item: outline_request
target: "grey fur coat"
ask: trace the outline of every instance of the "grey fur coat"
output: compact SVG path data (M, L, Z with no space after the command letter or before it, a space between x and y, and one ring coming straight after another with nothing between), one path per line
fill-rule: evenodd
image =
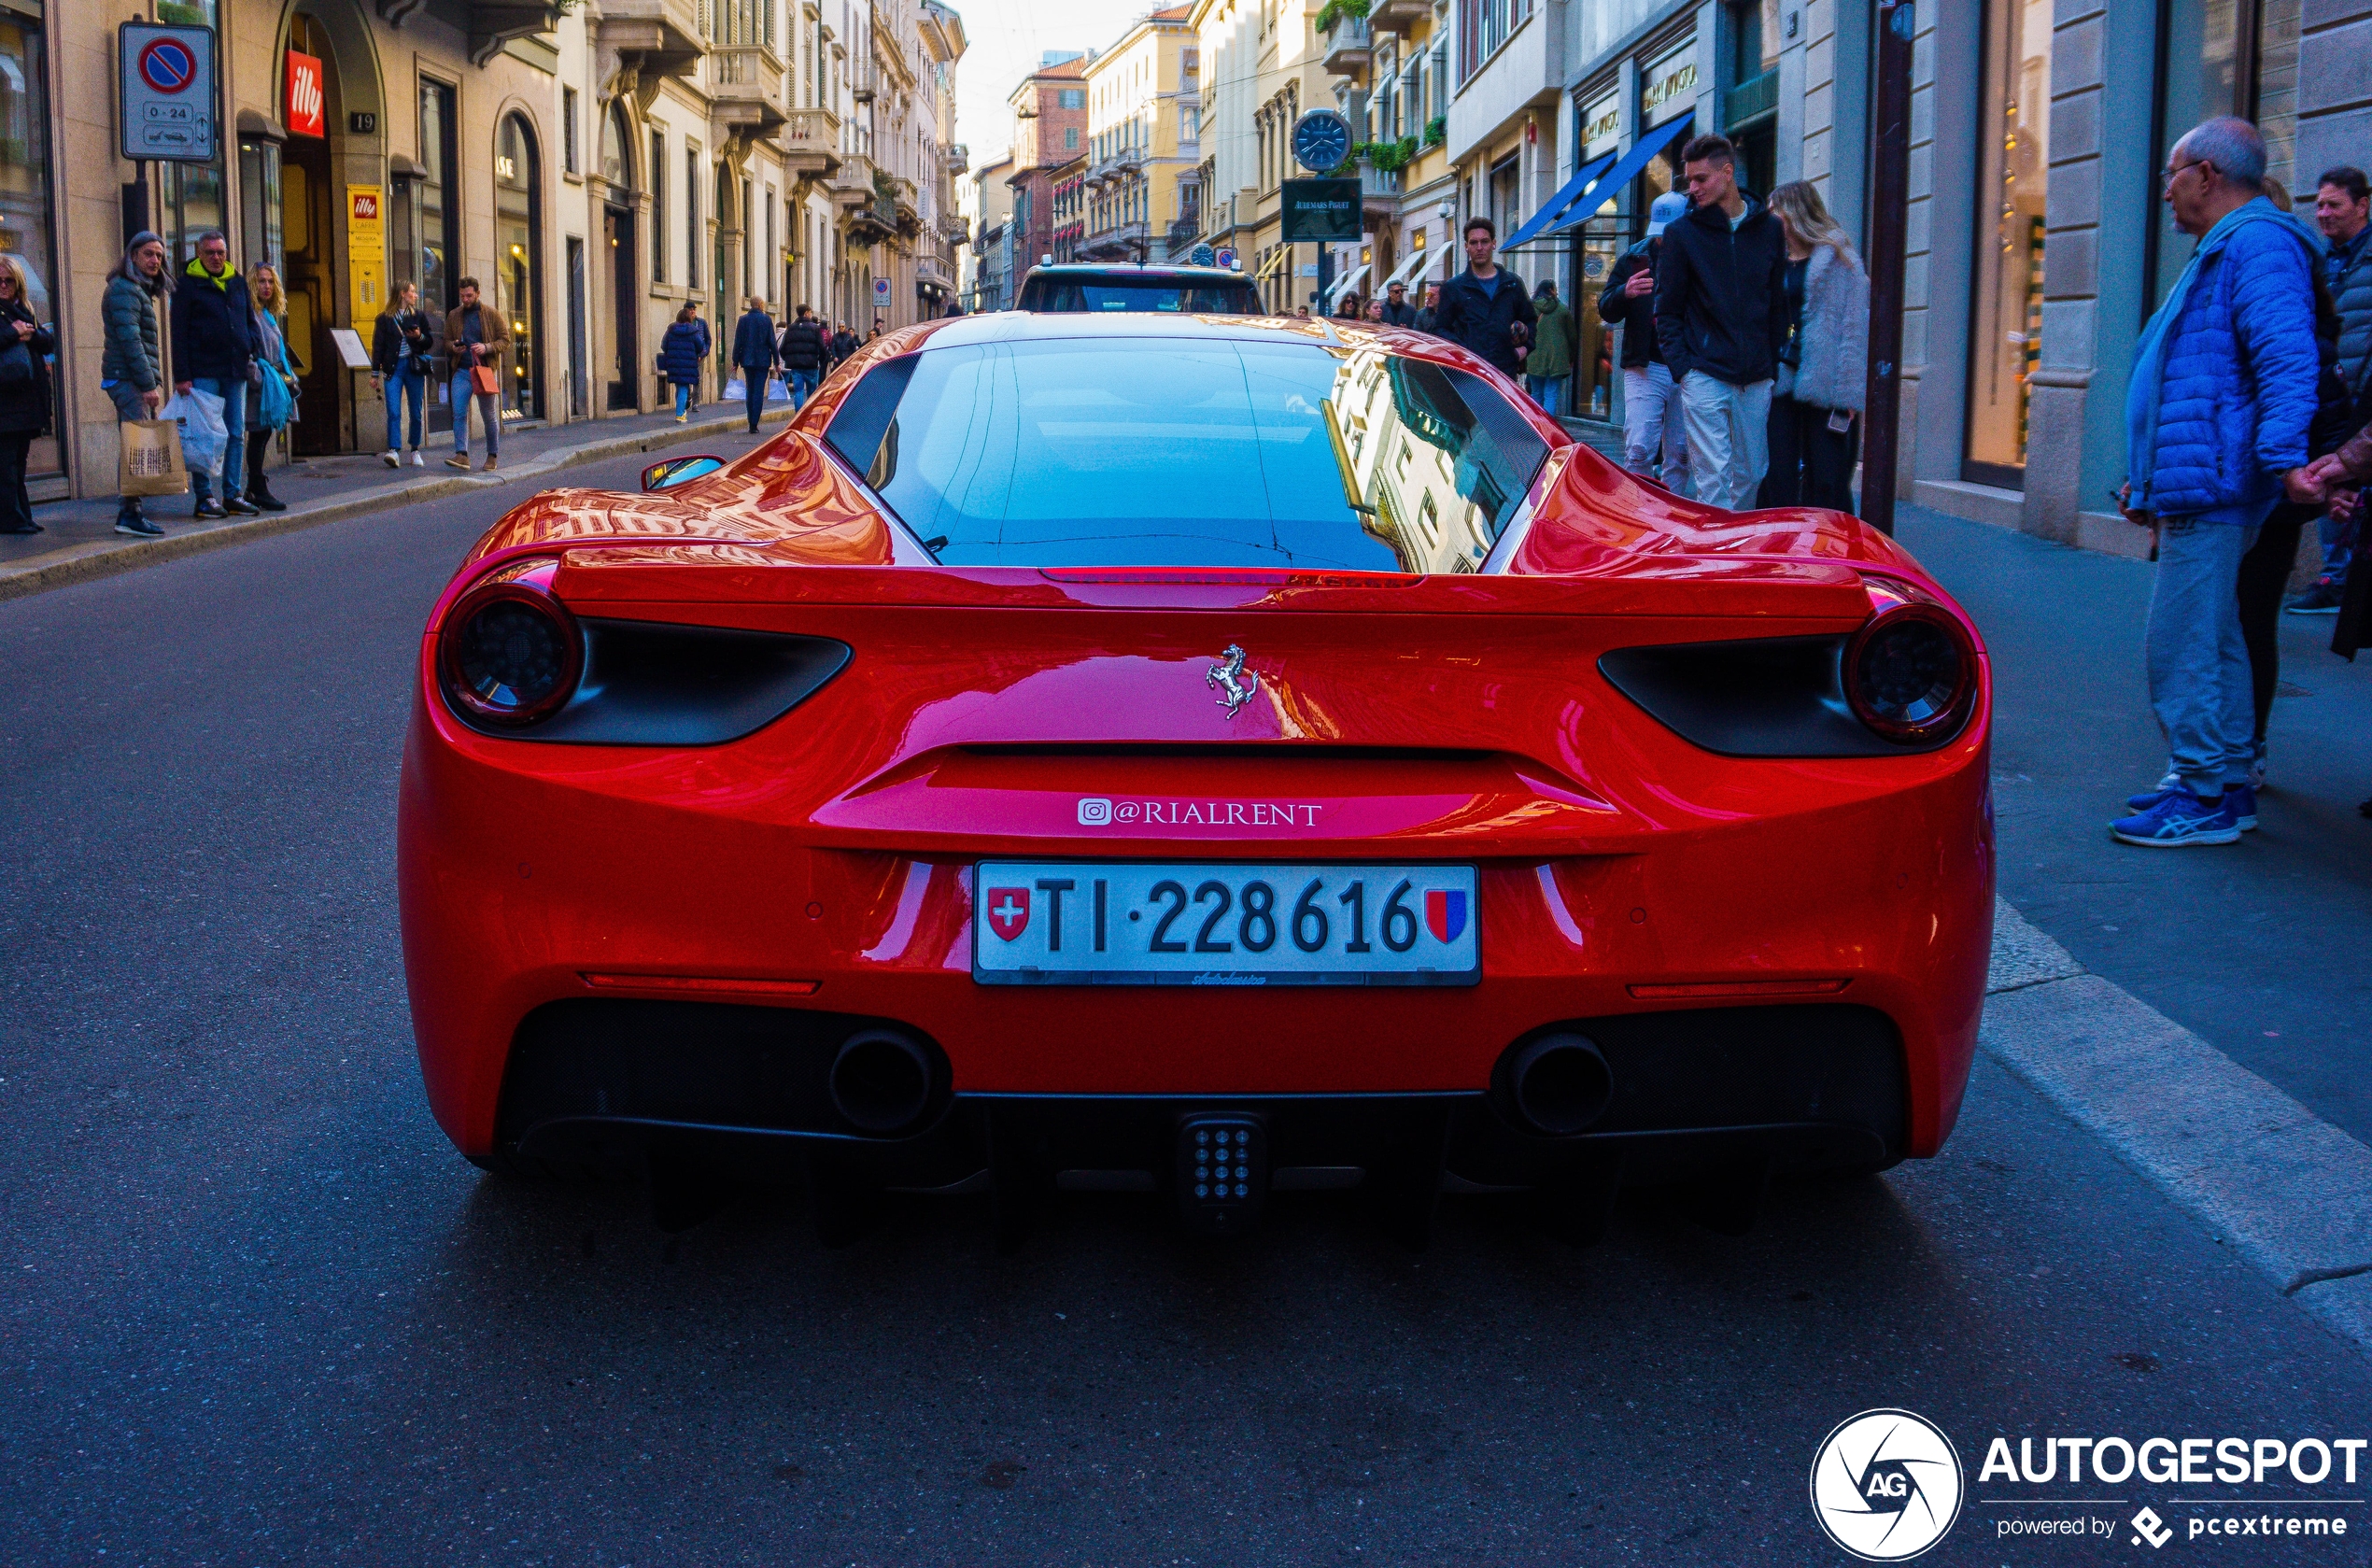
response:
M1833 247L1824 245L1815 248L1807 267L1800 363L1794 371L1781 365L1774 392L1809 405L1860 413L1864 408L1868 362L1868 328L1871 304L1869 279L1857 261L1843 259Z

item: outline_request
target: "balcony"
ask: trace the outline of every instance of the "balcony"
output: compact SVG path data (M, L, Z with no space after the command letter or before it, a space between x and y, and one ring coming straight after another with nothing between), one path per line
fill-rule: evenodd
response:
M595 23L595 42L648 78L673 77L693 79L707 49L700 33L696 0L605 0L599 21Z
M788 114L776 136L786 170L794 179L812 180L830 177L841 164L840 121L829 110L802 109Z
M871 104L878 94L879 68L873 60L865 59L851 63L849 69L850 92L853 100L858 104Z
M1333 27L1322 35L1321 42L1324 67L1329 74L1340 76L1364 75L1372 61L1372 43L1368 21L1364 18L1339 17Z
M470 56L473 64L483 66L515 39L536 37L553 31L569 7L561 0L475 0L469 6ZM388 20L400 23L422 0L411 0L410 4L392 7L382 4L382 12L396 11Z
M841 153L840 167L828 178L830 197L844 217L860 208L870 208L874 200L874 170L869 159L858 153Z
M1140 244L1150 247L1149 225L1142 221L1133 221L1095 231L1088 235L1077 251L1080 259L1098 261L1128 261L1137 258Z
M1374 0L1367 19L1371 29L1379 32L1388 32L1405 36L1419 23L1430 17L1433 9L1431 0Z
M1396 214L1405 185L1405 170L1382 170L1362 158L1358 163L1362 210L1365 214L1389 218Z
M784 66L772 51L761 46L738 46L713 49L707 58L708 92L710 96L712 137L720 143L738 134L747 139L769 135L784 124Z

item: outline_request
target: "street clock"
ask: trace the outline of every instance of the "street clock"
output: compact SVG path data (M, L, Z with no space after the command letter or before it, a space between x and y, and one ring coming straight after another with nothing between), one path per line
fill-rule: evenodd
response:
M1291 148L1297 162L1314 173L1327 173L1338 167L1349 157L1352 132L1349 121L1336 110L1319 108L1305 113L1294 125L1291 138Z

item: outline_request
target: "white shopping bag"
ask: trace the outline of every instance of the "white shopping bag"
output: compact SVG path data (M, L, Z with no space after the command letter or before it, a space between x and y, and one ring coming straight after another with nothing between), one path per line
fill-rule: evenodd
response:
M193 386L188 392L178 393L162 409L160 417L176 424L185 464L189 473L219 476L222 470L228 436L224 417L225 400Z

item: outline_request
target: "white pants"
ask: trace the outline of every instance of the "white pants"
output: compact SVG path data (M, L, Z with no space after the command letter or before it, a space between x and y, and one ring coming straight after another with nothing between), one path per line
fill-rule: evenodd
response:
M1701 371L1689 371L1681 389L1691 470L1697 489L1697 501L1733 511L1750 508L1768 468L1768 426L1773 383L1767 379L1744 386L1722 383Z
M1689 495L1689 468L1680 392L1667 367L1659 362L1643 367L1628 367L1623 371L1625 394L1625 464L1631 472L1659 479L1665 487L1683 497Z

